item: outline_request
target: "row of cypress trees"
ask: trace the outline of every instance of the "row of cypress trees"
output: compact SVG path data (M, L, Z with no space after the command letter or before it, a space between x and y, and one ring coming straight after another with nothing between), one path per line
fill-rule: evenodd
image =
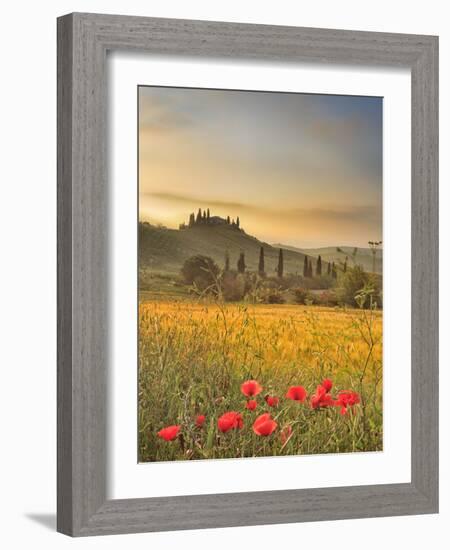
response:
M303 274L304 277L310 278L314 277L313 270L312 260L305 255L304 259ZM278 278L283 278L284 268L284 262L283 249L279 248L278 262L276 270ZM258 274L263 277L265 276L265 264L264 247L261 245L260 250L258 266ZM244 273L246 268L244 252L241 252L237 262L237 271L240 273ZM337 280L337 269L334 261L327 264L327 275ZM316 263L315 274L318 277L322 276L322 260L320 255L319 255ZM225 271L230 271L230 257L228 251L225 252ZM347 268L347 259L343 266L343 271L346 272Z
M312 261L306 255L304 259L303 274L304 277L312 278L314 276L313 269ZM337 279L337 270L335 262L328 262L327 267L327 276ZM316 264L315 271L315 276L320 278L323 274L322 265L322 260L319 254ZM344 273L347 268L347 262L345 262L343 268Z

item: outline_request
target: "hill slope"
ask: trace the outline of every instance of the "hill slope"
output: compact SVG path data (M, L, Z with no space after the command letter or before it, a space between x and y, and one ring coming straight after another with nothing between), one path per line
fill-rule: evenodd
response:
M273 246L300 253L316 258L320 255L323 261L340 263L344 261L347 255L349 259L349 266L353 263L351 259L355 249L354 247L348 247L344 246L340 247L328 247L304 249L282 244L275 244ZM371 248L357 248L356 254L354 257L355 263L361 265L366 271L371 272L373 268L373 258ZM382 261L383 253L382 249L378 249L375 264L375 272L381 274L382 272ZM338 252L338 248L343 251L342 252Z
M228 225L214 225L196 226L178 230L157 227L144 222L139 224L139 256L141 269L151 269L159 272L178 273L186 259L193 255L200 254L212 257L221 268L224 264L225 251L229 252L231 268L235 269L240 252L244 252L247 268L251 270L257 270L258 266L260 247L264 245L265 259L265 270L268 275L273 275L277 266L279 249L266 243L264 243L240 230ZM284 249L284 273L295 273L302 274L305 254L300 251Z

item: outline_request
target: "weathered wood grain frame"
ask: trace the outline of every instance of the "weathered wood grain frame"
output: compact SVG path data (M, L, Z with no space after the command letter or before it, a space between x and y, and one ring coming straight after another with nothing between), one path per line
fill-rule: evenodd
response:
M251 525L431 513L438 510L438 37L304 28L75 13L58 18L58 481L57 530L75 536ZM410 67L412 76L412 393L412 482L400 484L121 500L106 500L106 415L108 348L108 189L106 147L106 53L111 50L129 50L160 54L290 61Z

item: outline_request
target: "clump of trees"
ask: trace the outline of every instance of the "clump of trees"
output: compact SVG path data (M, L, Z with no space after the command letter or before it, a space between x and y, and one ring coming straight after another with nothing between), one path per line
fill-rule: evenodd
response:
M196 255L187 259L184 263L181 272L185 283L189 285L193 285L201 291L209 289L213 292L216 292L215 286L220 272L219 268L211 257L200 255Z
M222 224L230 226L237 229L241 229L241 226L239 216L235 219L231 219L228 214L225 219L223 219L217 216L211 216L210 209L203 210L199 208L196 214L194 212L190 213L188 222L187 224L183 222L179 225L179 229L184 229L196 226L207 225L218 225Z

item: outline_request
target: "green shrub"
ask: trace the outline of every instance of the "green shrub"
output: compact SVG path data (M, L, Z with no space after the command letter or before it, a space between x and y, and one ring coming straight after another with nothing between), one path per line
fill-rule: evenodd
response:
M307 289L303 288L297 288L293 290L294 297L294 301L298 304L306 305L310 305L314 303L315 302L315 298L313 294Z
M382 308L382 291L381 293L382 280L381 276L365 272L362 266L357 265L349 268L342 278L342 288L340 291L340 297L343 302L354 307L366 308L370 307L370 301L378 307Z
M189 258L185 261L181 271L185 284L194 284L203 290L215 283L220 270L212 258L201 255L197 255Z

